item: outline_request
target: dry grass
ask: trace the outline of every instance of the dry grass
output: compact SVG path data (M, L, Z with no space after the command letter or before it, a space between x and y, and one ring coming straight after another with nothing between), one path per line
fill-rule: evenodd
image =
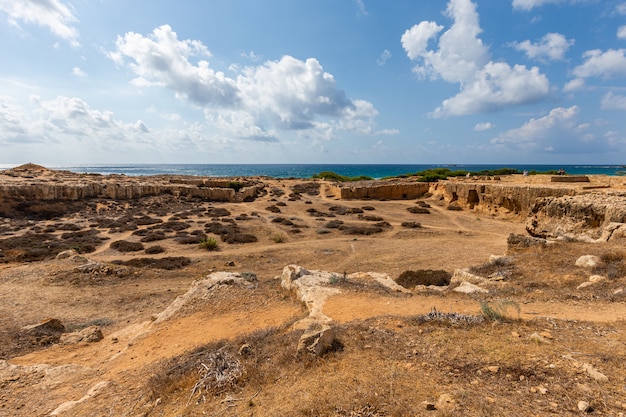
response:
M237 360L244 371L233 384L205 396L204 400L172 408L157 406L151 414L212 415L222 410L225 416L253 415L258 416L391 416L424 415L423 401L435 402L443 394L449 394L454 401L447 409L442 407L431 415L510 416L565 414L574 412L578 400L590 401L597 415L612 415L621 409L622 355L613 348L619 333L625 329L624 323L600 327L584 323L563 323L543 320L494 324L478 320L457 320L459 315L438 312L438 319L410 318L379 318L342 325L338 329L338 338L344 346L343 351L331 352L321 358L294 354L299 332L282 329L270 329L229 341L221 341L187 354L164 367L166 377L153 377L150 383L154 398L169 398L168 404L189 396L199 380L197 366L209 352L228 352L230 364ZM609 376L609 382L600 385L582 370L582 362L590 363ZM550 333L551 341L541 344L531 341L530 335L538 331ZM590 338L581 344L580 336L592 335L600 330L605 338ZM245 345L244 354L236 352Z

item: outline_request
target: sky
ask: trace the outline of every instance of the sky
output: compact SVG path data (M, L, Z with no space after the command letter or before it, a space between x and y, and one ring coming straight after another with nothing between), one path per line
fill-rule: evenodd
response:
M0 164L108 164L167 163L510 164L626 164L626 0L209 0L205 1L133 0L0 0Z

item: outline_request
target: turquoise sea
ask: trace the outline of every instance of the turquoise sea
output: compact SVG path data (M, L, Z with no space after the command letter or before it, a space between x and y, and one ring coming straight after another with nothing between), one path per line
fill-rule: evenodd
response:
M392 164L242 164L139 164L135 165L127 164L104 164L102 165L46 165L47 168L83 173L114 174L122 174L132 176L158 175L167 174L218 177L253 176L265 176L277 178L309 178L315 174L325 171L332 171L338 174L351 177L364 175L374 178L379 178L409 174L433 168L447 168L451 170L462 170L475 172L503 168L513 168L518 170L539 171L558 170L563 168L567 174L578 175L586 174L623 175L626 171L626 167L618 165L490 165L457 164L453 165L438 164L434 165L422 164L409 165L405 164L396 165ZM16 165L0 165L0 170L10 168Z

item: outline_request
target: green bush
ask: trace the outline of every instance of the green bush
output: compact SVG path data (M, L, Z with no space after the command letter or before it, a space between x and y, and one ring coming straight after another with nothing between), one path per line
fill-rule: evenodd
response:
M227 183L226 187L234 190L237 192L245 186L244 184L238 181L231 181Z
M342 182L359 181L373 180L374 179L368 176L364 176L350 177L341 175L331 171L324 171L313 175L312 178L329 180L334 181Z
M214 251L218 249L218 244L216 239L212 237L208 237L203 239L199 242L199 245L201 249L205 249L209 251Z

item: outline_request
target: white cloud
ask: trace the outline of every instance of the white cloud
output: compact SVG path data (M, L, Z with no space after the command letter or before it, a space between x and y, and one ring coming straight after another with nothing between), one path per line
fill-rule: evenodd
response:
M617 33L617 37L620 39L626 39L626 25L624 25L619 27Z
M626 15L626 3L621 3L617 5L616 8L617 13L621 14L622 15Z
M572 106L568 108L559 107L551 110L549 114L540 118L532 118L521 127L508 130L490 141L492 144L502 146L528 150L536 149L544 150L549 147L553 149L560 149L563 147L558 144L565 142L565 147L571 147L573 150L576 146L575 141L583 139L583 133L588 127L588 125L579 125L576 120L580 110L578 106Z
M618 50L610 49L604 52L600 50L592 50L586 51L583 55L585 62L573 70L574 75L580 78L597 77L606 78L626 76L626 49L620 49Z
M81 69L78 67L73 67L72 72L73 75L82 78L87 77L87 73L86 73Z
M486 131L495 128L495 126L493 123L489 122L481 122L483 123L478 123L474 126L473 130L476 131Z
M180 40L170 26L164 25L156 29L147 37L132 32L117 39L115 50L108 54L118 65L127 64L137 76L132 82L137 86L161 86L172 90L176 96L204 109L206 120L228 134L244 138L275 142L281 130L313 130L331 125L333 129L345 130L358 134L375 134L372 112L374 108L371 103L348 99L344 91L337 88L334 77L325 71L317 59L311 58L304 61L286 55L277 61L269 61L257 66L251 66L240 69L234 65L230 69L239 73L234 77L228 77L223 73L212 69L206 59L194 63L189 60L194 57L211 57L209 50L200 41Z
M616 95L610 92L603 96L601 103L601 109L605 109L626 110L626 96Z
M525 52L528 57L532 59L540 59L547 58L551 60L563 60L565 53L574 42L574 39L566 39L564 35L557 33L548 33L541 38L539 42L533 43L529 40L512 44L516 50Z
M140 120L128 123L116 119L112 112L93 109L84 101L78 98L60 96L55 99L43 101L38 96L32 96L28 107L9 97L0 97L0 143L64 143L68 144L74 141L85 142L89 145L100 146L107 142L110 146L124 146L143 141L143 136L150 131L145 123Z
M526 11L532 10L533 8L541 6L545 4L551 4L560 3L564 0L513 0L513 9L520 9Z
M433 22L421 22L405 32L402 38L402 44L409 58L419 63L413 69L418 75L433 79L440 78L450 83L459 83L461 92L457 95L445 101L430 114L434 117L442 117L452 115L462 115L495 111L511 106L536 102L546 97L549 92L549 82L537 67L528 68L522 65L511 66L507 63L491 61L489 50L478 37L481 32L476 5L469 0L450 0L445 14L454 20L452 26L440 36L437 50L427 50L428 42L444 28Z
M211 57L210 51L200 42L188 40L179 41L175 32L167 24L157 28L147 37L131 32L117 38L115 51L108 54L118 65L130 61L129 65L138 77L134 81L134 85L145 86L155 85L167 87L173 90L179 98L183 98L199 106L215 105L220 106L233 106L238 100L235 81L225 76L223 72L215 71L209 67L209 63L205 60L199 60L196 66L189 61L190 57L198 56Z
M428 42L432 38L442 30L443 26L438 25L434 22L423 21L418 24L405 31L405 32L401 38L401 42L403 47L406 51L409 58L413 60L418 59L426 50Z
M580 90L584 87L585 83L584 79L578 78L572 80L565 84L564 88L563 86L563 91L566 92L571 92Z
M385 65L387 61L391 58L392 55L390 51L386 49L381 53L381 54L377 62L378 65L381 66Z
M15 26L20 27L18 21L35 24L46 27L56 36L67 41L74 47L79 47L78 36L78 32L74 26L78 21L71 7L58 0L39 0L35 1L17 0L0 0L0 10L4 11L8 16L9 22Z

